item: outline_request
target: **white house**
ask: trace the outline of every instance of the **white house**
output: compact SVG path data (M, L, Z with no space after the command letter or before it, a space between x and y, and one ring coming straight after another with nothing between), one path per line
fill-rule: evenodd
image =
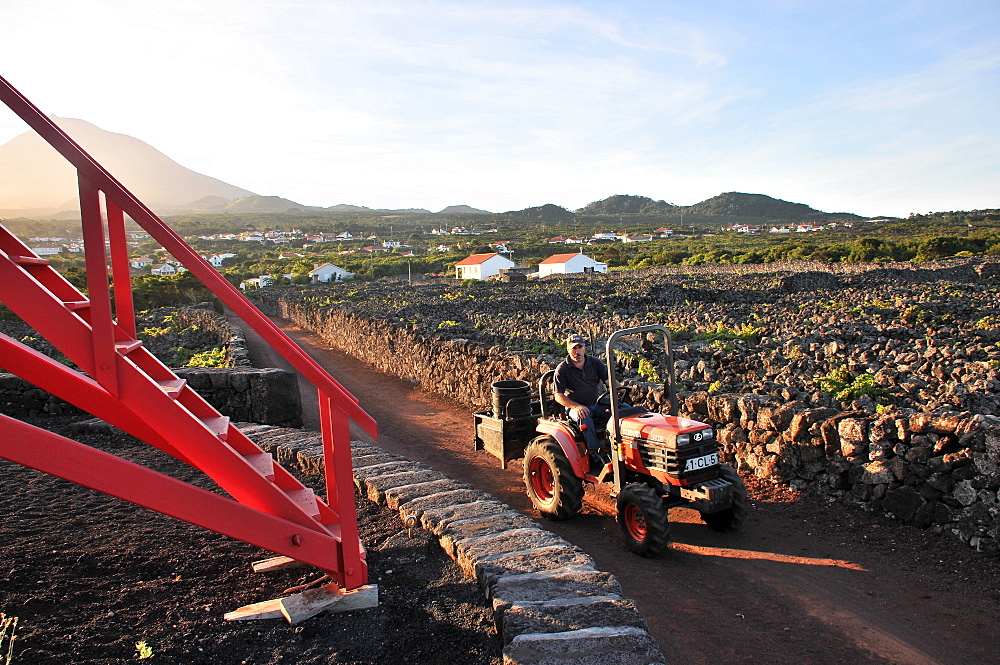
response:
M325 263L316 267L309 273L312 283L325 282L332 282L344 281L353 278L354 274L330 263Z
M30 249L39 257L46 256L52 256L60 254L62 251L62 246L45 245L41 246L35 246Z
M153 264L154 262L152 258L145 256L141 256L143 257L138 257L131 260L130 265L133 268L138 269L142 269Z
M225 259L234 257L237 255L230 253L226 253L222 254L209 256L207 260L214 268L218 269L222 267L223 262Z
M539 263L538 272L539 277L555 274L606 272L608 267L606 263L598 262L581 253L556 254Z
M240 283L240 289L244 290L261 288L273 285L274 283L274 278L270 275L260 275L259 277L249 278Z
M456 278L461 279L475 279L484 280L495 275L499 274L500 270L515 267L515 263L497 253L485 253L471 255L456 264Z
M153 275L166 276L178 274L176 269L173 265L169 264L154 265L151 269L151 274Z

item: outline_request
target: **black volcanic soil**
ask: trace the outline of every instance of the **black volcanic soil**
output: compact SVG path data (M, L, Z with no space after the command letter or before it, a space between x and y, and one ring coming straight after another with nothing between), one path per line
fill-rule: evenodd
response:
M358 497L359 527L368 552L369 580L379 586L378 608L316 617L293 627L283 620L225 622L222 615L245 604L281 597L284 590L317 581L320 573L310 568L255 575L249 564L272 555L257 548L0 459L0 613L19 617L11 665L120 663L137 659L136 643L143 640L154 651L150 663L230 665L284 663L442 663L499 663L500 646L492 624L492 611L486 608L477 586L422 532L412 540L401 528L399 516ZM213 487L201 474L122 433L71 434L68 419L38 419L32 423L56 430L101 449L207 488ZM0 649L0 663L6 653L6 642Z

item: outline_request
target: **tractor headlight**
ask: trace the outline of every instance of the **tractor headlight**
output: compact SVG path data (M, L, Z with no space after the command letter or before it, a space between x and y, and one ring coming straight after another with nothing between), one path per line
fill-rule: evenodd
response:
M686 446L690 444L691 438L689 433L681 433L683 434L678 434L676 438L676 442L677 446Z

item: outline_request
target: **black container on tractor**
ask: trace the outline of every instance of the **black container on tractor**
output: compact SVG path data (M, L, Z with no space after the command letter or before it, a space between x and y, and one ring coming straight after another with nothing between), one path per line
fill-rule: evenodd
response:
M475 413L475 450L486 450L501 460L501 467L506 468L508 461L522 458L526 444L534 437L536 424L540 414L538 402L531 397L531 386L527 381L509 380L492 383L493 410Z
M742 480L730 466L721 462L714 430L709 424L678 417L672 341L665 326L649 325L617 331L609 338L606 347L609 385L617 385L614 351L624 337L652 334L662 336L666 358L668 413L652 413L641 407L623 407L619 391L607 394L611 415L605 428L598 427L596 434L603 443L602 455L588 455L579 426L571 421L554 398L551 370L540 377L534 397L528 394L529 384L522 381L503 381L493 384L494 398L493 411L475 413L476 449L484 449L499 458L504 469L510 460L523 458L523 475L527 494L541 514L548 519L567 519L582 508L584 482L615 484L612 493L617 500L618 521L628 549L647 557L658 553L669 541L668 508L684 504L699 511L708 528L724 532L738 527L745 519L749 501Z

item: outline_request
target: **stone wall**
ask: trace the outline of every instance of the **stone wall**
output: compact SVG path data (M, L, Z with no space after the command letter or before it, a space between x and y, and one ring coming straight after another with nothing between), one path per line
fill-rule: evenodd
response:
M78 415L83 413L80 409L35 386L16 375L0 372L0 413L16 418L33 418L41 416Z
M192 388L221 413L235 421L252 422L289 427L300 427L302 422L302 410L296 376L279 369L234 368L230 369L181 368L173 370L176 375L187 380ZM81 410L20 378L16 375L0 373L0 413L17 418L83 414Z
M714 423L718 428L726 459L744 473L751 473L850 505L893 516L909 524L953 536L980 551L997 555L1000 545L1000 417L959 412L936 416L907 409L882 413L842 410L834 400L820 405L798 400L799 394L713 394L702 392L681 393L681 413ZM385 372L393 374L479 410L489 407L491 382L517 378L534 384L542 372L555 366L559 358L513 352L460 339L445 340L410 330L407 326L363 318L339 309L277 299L261 306L318 334L329 344ZM641 383L632 388L631 402L658 409L665 401L662 389Z
M880 414L813 407L800 401L787 402L769 395L710 395L699 393L687 396L683 409L687 415L717 424L726 459L744 473L749 473L901 520L908 524L953 536L976 549L996 556L1000 549L1000 416L960 413L939 416L909 411L892 411Z
M233 421L250 422L288 427L302 427L302 409L296 376L283 370L274 368L262 369L245 368L221 369L197 368L182 368L173 370L177 376L186 380L192 388L223 415L230 417Z

